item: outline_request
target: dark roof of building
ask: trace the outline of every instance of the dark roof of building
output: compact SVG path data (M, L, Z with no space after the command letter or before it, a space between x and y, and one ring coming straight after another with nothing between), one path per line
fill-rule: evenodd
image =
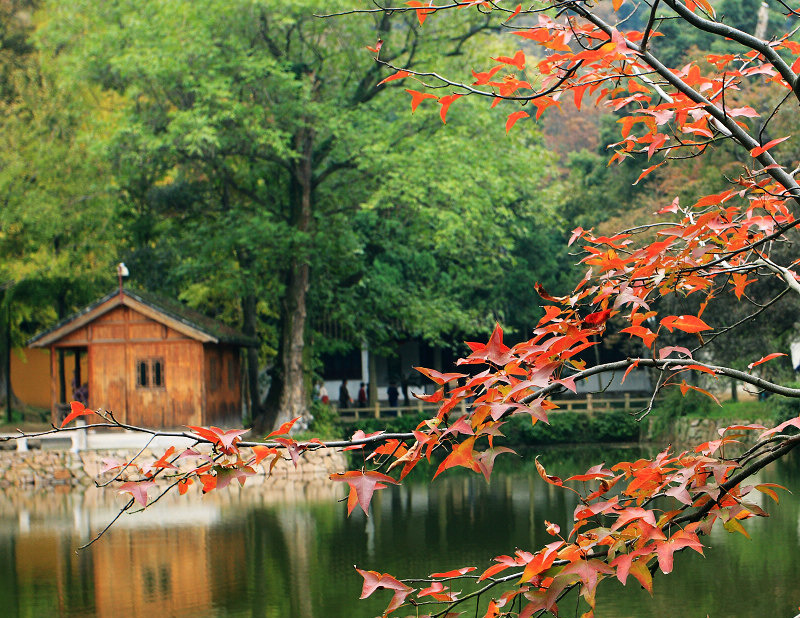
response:
M160 316L171 326L185 331L188 335L205 342L230 344L240 346L258 346L257 338L248 336L175 300L168 299L149 292L125 288L121 294L119 289L115 289L93 303L60 321L52 327L37 334L28 341L29 346L42 347L56 341L117 306L124 305L137 309L143 306L150 309L153 313L152 318L158 321Z

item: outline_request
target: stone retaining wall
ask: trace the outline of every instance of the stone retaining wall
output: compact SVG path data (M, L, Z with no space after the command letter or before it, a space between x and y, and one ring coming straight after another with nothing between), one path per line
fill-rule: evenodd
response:
M93 485L95 481L110 478L116 471L101 473L107 459L125 462L135 455L137 450L117 450L72 452L61 450L0 451L0 487L65 485L88 486ZM326 449L306 452L295 468L291 461L279 460L268 477L270 458L266 458L260 465L254 467L256 475L247 478L246 486L259 486L268 481L272 484L300 483L304 484L327 479L333 472L344 472L346 468L346 458L342 452ZM153 462L164 453L145 450L137 461L141 465ZM198 465L199 459L185 458L176 462L180 472L187 471ZM246 460L250 457L249 449L242 448L242 458ZM131 478L130 474L124 473L121 480Z
M685 417L674 419L670 424L669 428L665 431L656 433L654 429L657 419L651 419L646 437L647 441L663 443L670 443L682 446L695 446L708 441L720 439L719 429L734 425L760 424L766 427L773 427L776 423L772 420L752 420L692 418ZM756 431L742 431L734 433L741 434L738 440L746 447L753 446L760 432Z

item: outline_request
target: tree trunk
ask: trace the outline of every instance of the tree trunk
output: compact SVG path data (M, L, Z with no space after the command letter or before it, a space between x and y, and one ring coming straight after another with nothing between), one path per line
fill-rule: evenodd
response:
M282 334L283 361L282 365L283 387L276 417L275 426L296 417L306 415L308 408L308 404L305 383L304 362L304 342L307 313L306 304L310 270L308 264L294 260L284 304L284 326Z
M261 396L259 391L258 376L259 369L258 360L258 348L249 346L246 350L246 374L250 405L250 416L251 420L257 419L262 413ZM249 293L242 298L243 332L246 336L257 337L257 300L255 294Z
M11 353L10 340L4 337L5 343L1 346L2 350L0 354L0 408L9 423L13 422L11 415L12 408L17 408L21 407L21 401L14 395L11 383L10 369Z
M293 418L304 416L308 413L309 404L304 371L305 329L307 317L307 298L310 276L310 268L307 258L308 247L298 245L293 251L285 276L285 288L281 304L279 348L277 360L264 413L255 424L256 431L268 431ZM299 132L295 139L297 151L304 154L296 163L290 184L291 222L295 231L304 235L310 229L313 192L312 176L313 152L313 130L307 129Z
M14 394L11 382L11 357L12 349L11 326L11 313L12 289L9 285L3 292L0 308L3 318L2 325L2 339L0 345L0 409L4 409L7 422L12 423L12 408L21 407L22 403Z

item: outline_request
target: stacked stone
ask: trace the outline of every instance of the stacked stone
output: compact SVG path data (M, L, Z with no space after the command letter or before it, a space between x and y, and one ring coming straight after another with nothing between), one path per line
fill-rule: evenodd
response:
M66 450L31 450L26 452L10 451L0 451L0 486L93 485L95 481L102 482L108 480L118 473L119 469L102 472L109 460L125 463L139 451L133 450L83 451L76 453ZM274 457L268 457L255 467L256 475L247 478L246 486L297 484L317 483L328 478L331 473L346 471L346 459L343 453L329 449L318 449L301 455L296 468L285 452L269 475L269 467ZM179 469L170 473L185 473L204 463L203 459L195 457L185 457L174 462ZM138 464L144 466L157 460L164 453L145 450L137 460ZM119 481L125 481L140 478L137 470L131 467L120 474ZM242 448L241 458L246 461L253 455L250 449Z

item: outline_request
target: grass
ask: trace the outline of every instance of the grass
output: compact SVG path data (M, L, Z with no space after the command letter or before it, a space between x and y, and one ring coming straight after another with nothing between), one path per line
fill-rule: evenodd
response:
M756 420L774 417L775 403L769 400L762 401L754 400L748 400L746 401L728 401L722 402L722 406L713 406L708 412L696 415L698 417L717 419ZM694 417L694 414L690 414L686 416Z
M50 428L50 410L26 405L22 408L18 408L12 409L12 421L8 423L5 408L0 413L0 432L12 432L18 428L28 431L34 431Z

